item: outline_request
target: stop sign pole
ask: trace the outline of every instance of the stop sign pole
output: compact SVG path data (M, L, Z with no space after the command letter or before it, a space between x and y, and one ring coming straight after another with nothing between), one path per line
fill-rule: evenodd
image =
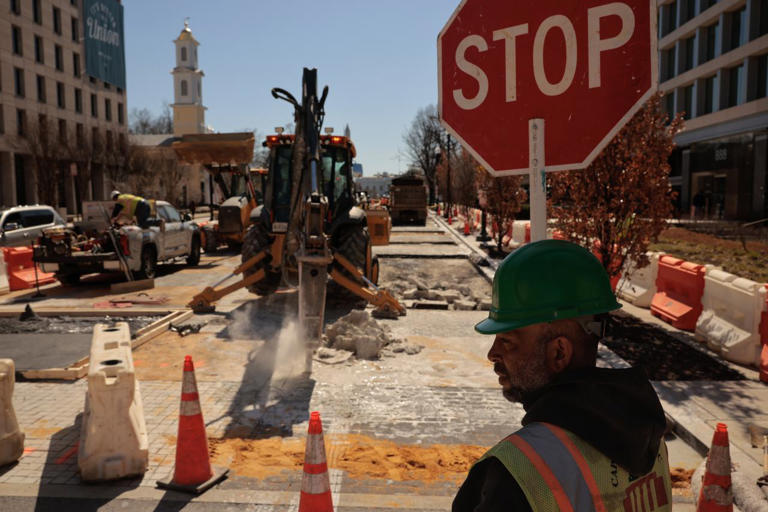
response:
M518 0L514 2L487 0L462 0L438 36L438 104L441 123L494 177L528 174L531 211L531 239L535 241L546 238L546 172L586 168L655 91L658 83L656 9L656 0Z

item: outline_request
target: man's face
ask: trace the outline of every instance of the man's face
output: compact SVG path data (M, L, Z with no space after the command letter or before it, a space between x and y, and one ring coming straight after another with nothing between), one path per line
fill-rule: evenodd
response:
M547 324L535 324L518 329L498 334L487 356L494 365L494 371L499 377L499 382L502 387L504 396L511 402L523 402L528 394L546 385L550 380L550 376L546 366L546 347L548 339L547 334L549 330Z

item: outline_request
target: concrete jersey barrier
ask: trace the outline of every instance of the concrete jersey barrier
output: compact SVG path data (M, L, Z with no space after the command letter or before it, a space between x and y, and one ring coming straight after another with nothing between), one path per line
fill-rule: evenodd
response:
M88 385L79 446L78 462L82 481L108 480L143 474L148 467L148 439L139 385L136 379L132 358L130 334L127 322L119 322L113 327L102 324L95 325L92 339L88 377Z
M20 430L13 405L13 394L15 379L15 366L13 360L9 359L0 359L0 467L17 461L23 455L25 435Z
M697 322L695 332L698 339L705 340L709 348L721 353L726 360L755 366L759 364L761 346L760 333L761 314L766 308L766 291L764 286L756 282L742 278L721 270L708 268L705 277L705 286L702 300L703 310Z
M623 277L620 281L617 288L617 292L620 298L629 302L638 307L649 308L656 291L656 282L658 271L658 264L661 253L655 252L646 253L650 261L648 266L641 268L637 268L635 261L629 261L626 266L627 270L623 273Z

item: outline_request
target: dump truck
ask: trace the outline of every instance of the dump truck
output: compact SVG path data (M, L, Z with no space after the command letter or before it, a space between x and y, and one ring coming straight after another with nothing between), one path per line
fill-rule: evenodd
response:
M414 223L425 226L427 217L428 199L426 186L423 178L418 176L403 176L393 179L390 187L389 208L390 214L393 224Z
M195 134L183 135L180 140L173 142L172 147L180 161L185 163L203 165L209 174L210 203L213 203L213 181L217 185L224 200L218 207L218 216L214 220L212 207L210 221L200 222L203 249L208 253L216 251L218 247L225 244L229 247L239 251L247 229L251 212L261 200L261 186L263 173L248 167L253 158L254 136L250 131L218 134Z
M309 339L319 339L322 329L325 308L326 286L330 277L334 284L330 293L361 298L376 306L375 313L388 316L404 315L406 310L392 295L378 286L379 263L372 253L365 212L357 206L353 191L352 160L356 153L355 146L348 137L333 134L329 129L321 136L327 85L319 98L317 94L317 71L304 68L301 102L283 88L272 89L272 97L290 102L294 108L296 134L277 133L267 136L263 145L269 149L269 163L263 203L251 211L249 228L243 243L240 265L232 274L243 276L243 280L221 289L209 287L193 298L190 306L197 310L205 309L222 296L244 286L256 294L267 295L275 292L280 285L297 286L299 293L299 318Z

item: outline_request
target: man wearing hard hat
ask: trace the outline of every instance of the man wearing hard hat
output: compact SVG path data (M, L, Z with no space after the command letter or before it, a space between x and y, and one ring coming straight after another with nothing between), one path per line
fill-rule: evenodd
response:
M126 218L131 222L135 215L137 223L141 228L146 229L148 226L147 220L151 214L151 207L148 201L141 197L128 194L121 193L117 190L112 190L111 197L116 203L111 216L112 223L114 223L121 217Z
M474 464L453 501L453 512L518 511L671 511L671 482L664 436L665 418L659 399L642 370L596 368L597 344L604 331L607 313L621 307L613 295L608 276L597 259L585 248L562 240L545 240L526 245L510 254L501 264L494 277L490 316L474 327L479 333L496 335L487 357L493 364L505 397L510 401L521 403L526 412L521 428L498 443Z

